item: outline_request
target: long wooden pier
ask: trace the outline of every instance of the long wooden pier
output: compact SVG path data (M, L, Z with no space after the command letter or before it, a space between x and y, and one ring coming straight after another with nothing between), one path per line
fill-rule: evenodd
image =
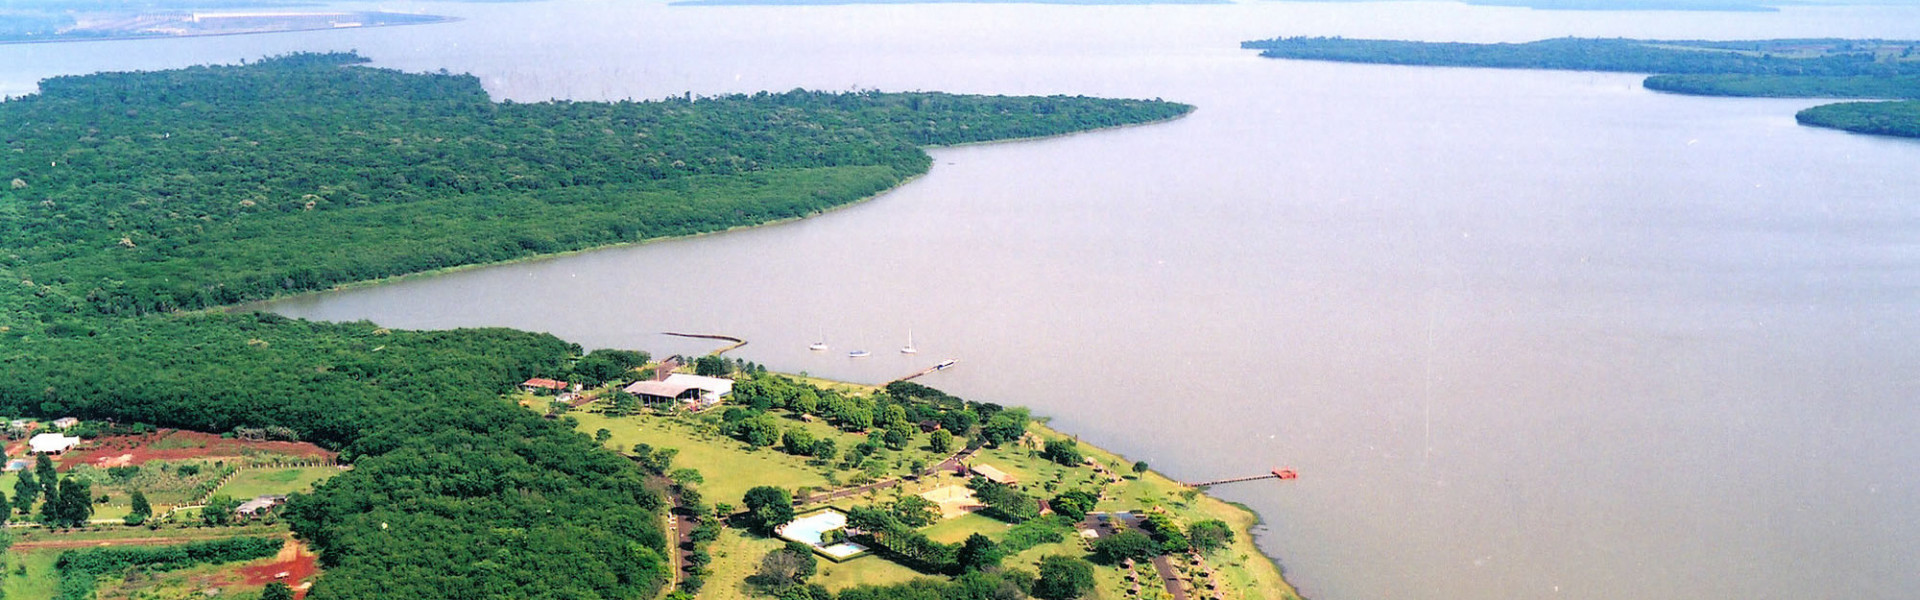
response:
M1260 475L1224 479L1194 483L1184 483L1189 487L1203 487L1224 484L1271 479L1286 480L1298 479L1297 473L1291 469L1274 469L1268 473Z
M686 333L674 332L661 332L664 335L687 338L719 340L733 343L711 353L713 355L720 355L743 346L749 343L745 340L737 337L715 334Z
M907 381L949 368L957 364L958 361L954 359L949 359L936 365L894 380L887 383Z

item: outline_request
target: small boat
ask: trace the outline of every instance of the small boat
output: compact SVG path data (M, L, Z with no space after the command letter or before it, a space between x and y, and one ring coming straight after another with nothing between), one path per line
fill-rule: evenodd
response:
M944 370L953 366L958 362L954 359L948 359L935 365L935 370Z
M807 347L810 351L825 351L829 349L829 347L824 338L823 332L819 340Z
M862 358L870 356L872 354L868 351L864 350L855 350L848 353L849 358Z
M918 353L913 341L911 331L909 328L907 345L900 349L900 353L909 355Z

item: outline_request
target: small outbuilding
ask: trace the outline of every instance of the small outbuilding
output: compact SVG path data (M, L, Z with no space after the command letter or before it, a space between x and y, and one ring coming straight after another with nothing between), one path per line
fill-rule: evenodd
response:
M77 445L82 440L77 437L72 437L54 433L44 433L33 436L29 441L30 452L36 454L62 454Z
M981 464L969 465L971 473L982 477L990 481L1006 485L1018 485L1018 479L1007 473L989 465Z
M53 427L64 430L77 426L80 422L77 418L71 417L65 417L63 418L57 419L52 422Z
M544 378L532 378L520 384L521 389L531 392L558 392L566 390L569 386L566 382Z
M286 495L263 495L242 503L235 510L235 514L244 518L255 518L266 514L286 501Z

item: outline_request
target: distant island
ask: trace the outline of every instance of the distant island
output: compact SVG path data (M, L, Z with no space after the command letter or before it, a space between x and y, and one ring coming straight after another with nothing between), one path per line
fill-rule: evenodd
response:
M1643 82L1647 88L1666 92L1710 96L1844 98L1902 100L1886 102L1849 102L1806 109L1795 116L1803 124L1871 134L1920 137L1920 71L1920 42L1891 40L1791 39L1748 41L1670 41L1623 39L1560 38L1524 43L1477 44L1309 37L1293 37L1243 42L1243 48L1260 50L1262 57L1401 65L1628 72L1652 74Z
M0 11L0 43L32 43L115 40L250 34L424 24L448 21L452 18L431 15L370 11L321 11L288 9L256 10L135 11L106 9L92 12L68 12Z

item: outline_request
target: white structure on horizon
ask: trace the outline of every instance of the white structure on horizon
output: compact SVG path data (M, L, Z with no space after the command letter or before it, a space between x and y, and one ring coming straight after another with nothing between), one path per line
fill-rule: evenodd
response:
M37 454L61 454L71 449L80 442L82 438L65 436L57 433L44 433L33 436L29 441L30 452Z

